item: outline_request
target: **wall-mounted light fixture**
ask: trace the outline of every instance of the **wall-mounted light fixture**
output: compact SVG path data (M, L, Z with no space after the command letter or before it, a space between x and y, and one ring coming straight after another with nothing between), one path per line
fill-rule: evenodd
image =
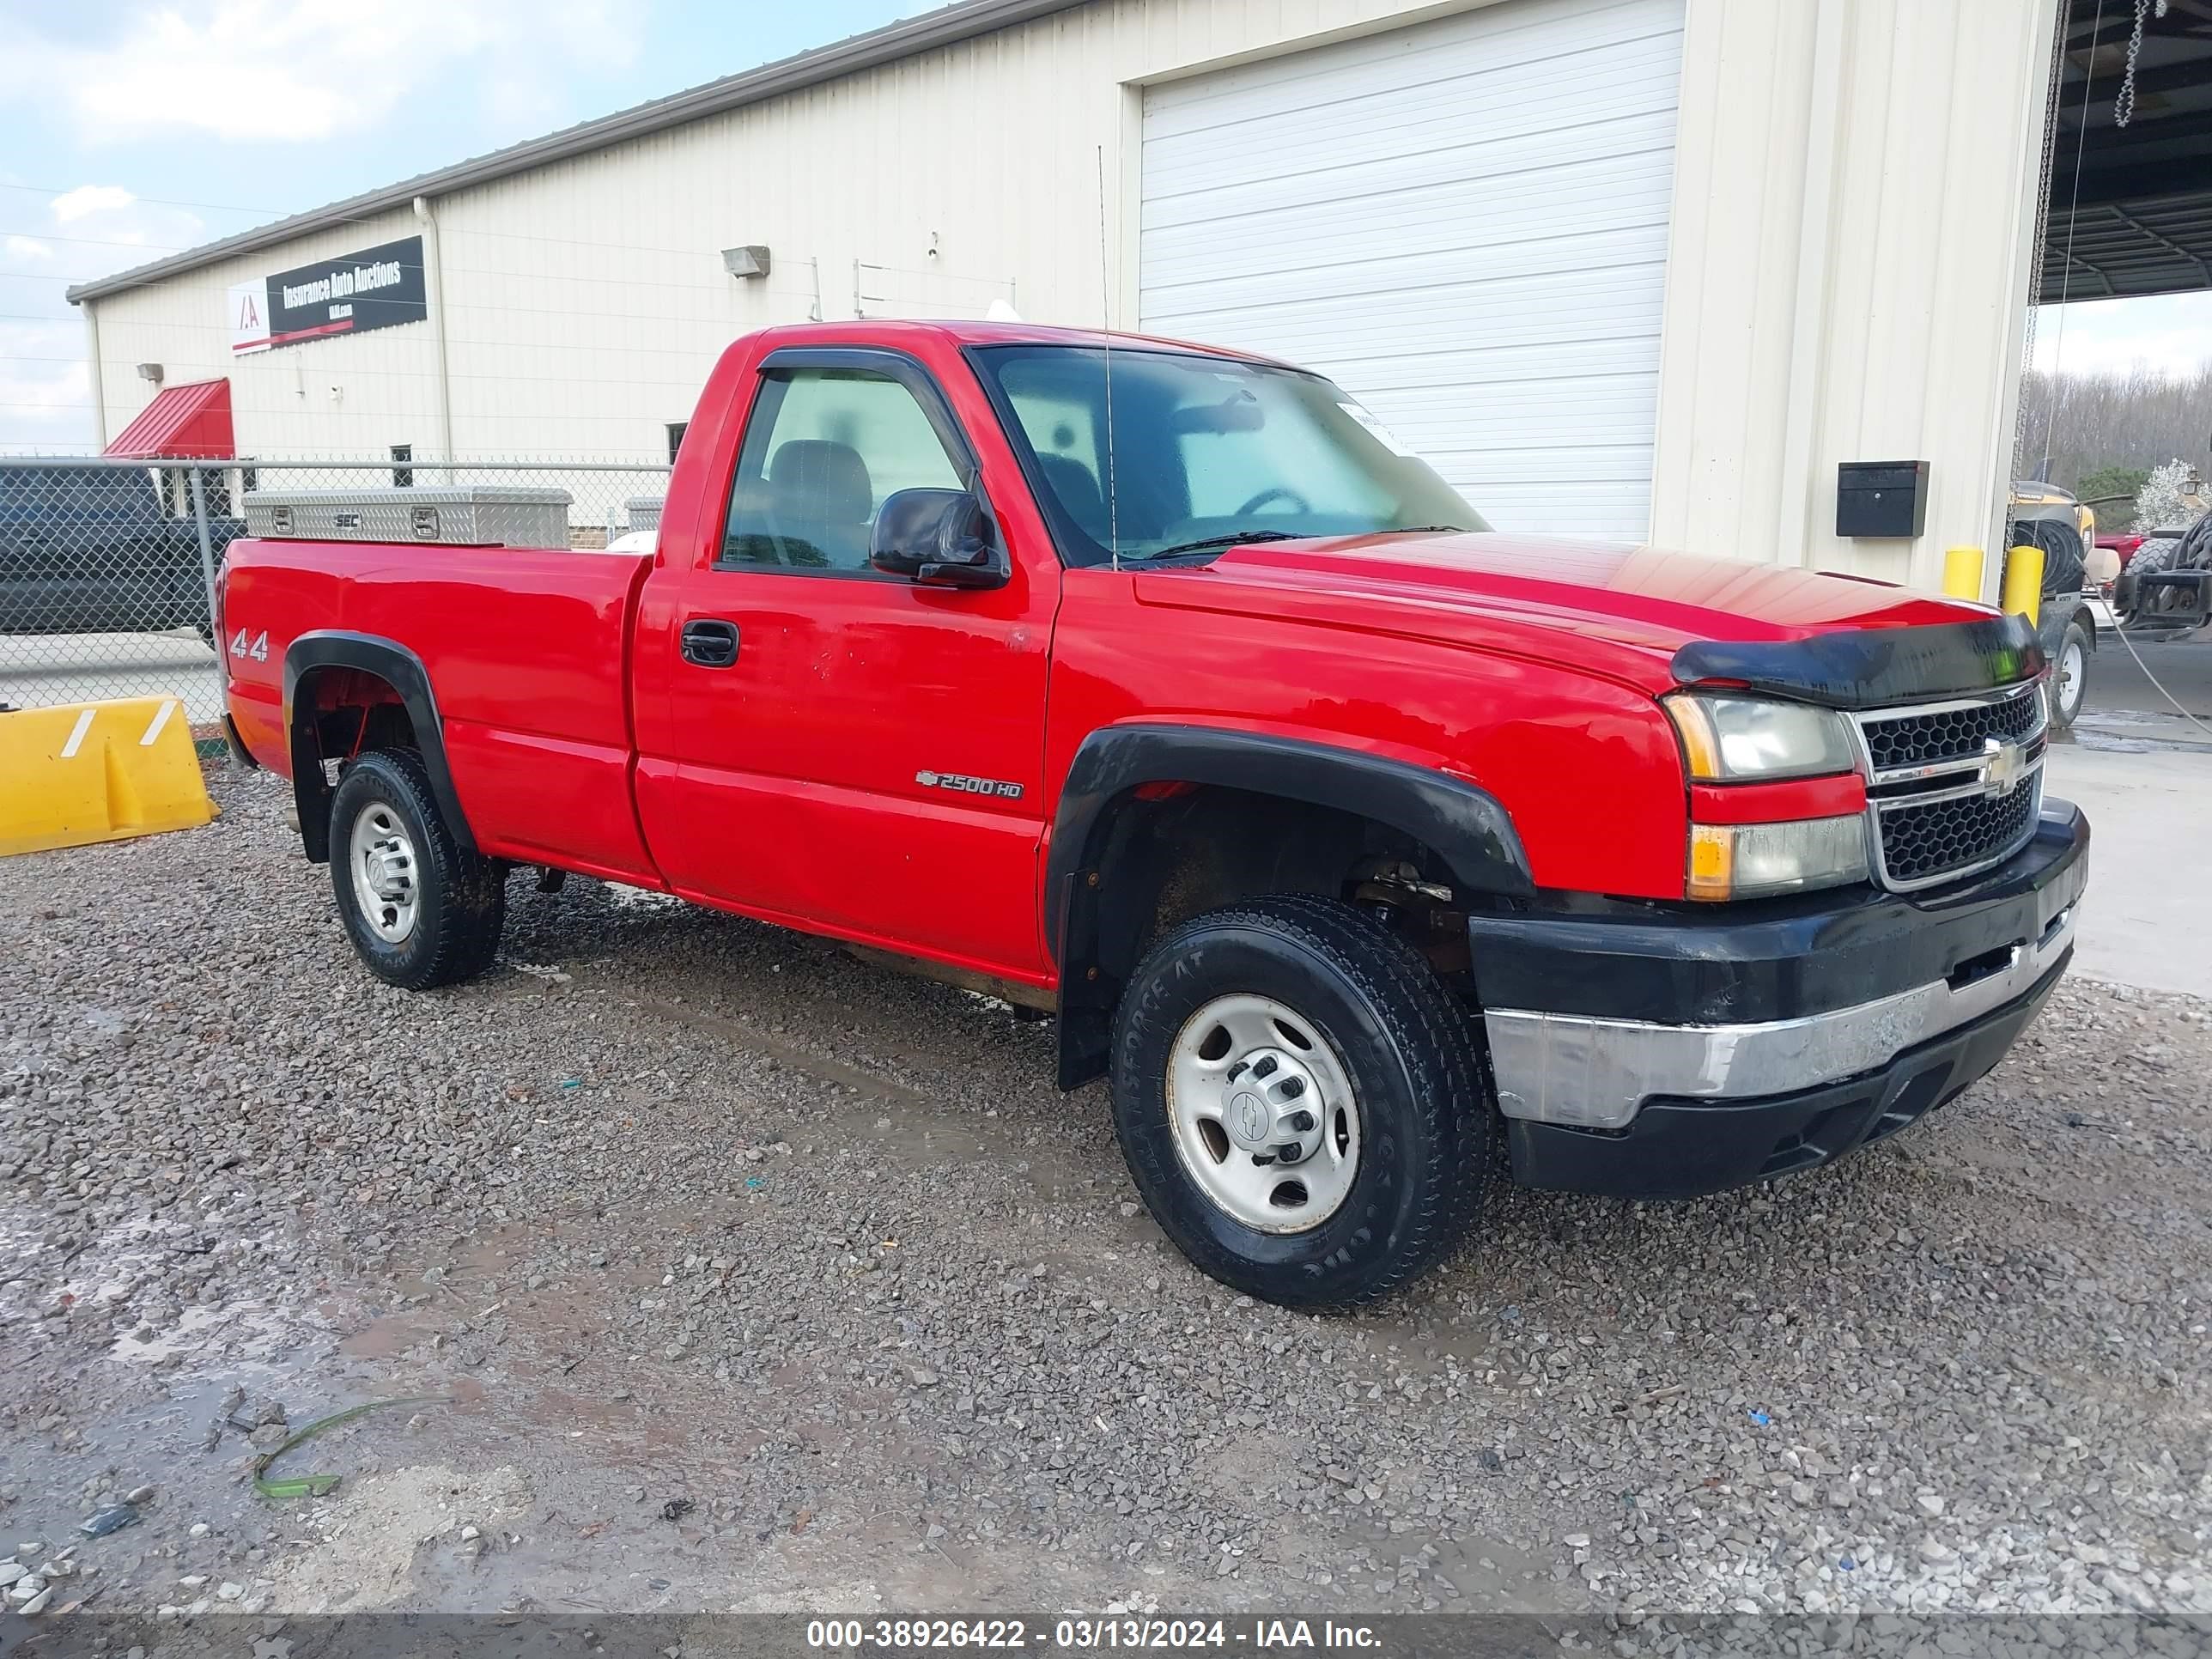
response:
M163 381L165 370L162 364L156 362L142 362L136 366L137 376L158 386Z
M721 256L726 270L732 277L741 280L766 277L770 270L770 250L765 245L749 245L721 250Z

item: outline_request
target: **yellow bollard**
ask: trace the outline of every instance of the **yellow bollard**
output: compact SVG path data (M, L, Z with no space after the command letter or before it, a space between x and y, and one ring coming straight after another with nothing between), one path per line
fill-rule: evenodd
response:
M2006 613L2024 615L2032 624L2039 620L2040 592L2044 571L2044 555L2041 549L2032 545L2020 545L2010 548L2004 569L2002 608Z
M1951 598L1978 601L1981 599L1984 567L1984 550L1976 546L1956 546L1947 550L1942 586L1943 593Z

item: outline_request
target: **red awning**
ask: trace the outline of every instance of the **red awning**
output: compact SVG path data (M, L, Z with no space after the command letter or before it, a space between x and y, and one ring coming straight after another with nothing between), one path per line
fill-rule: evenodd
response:
M231 459L235 453L229 388L227 378L166 387L102 452L107 456L132 459Z

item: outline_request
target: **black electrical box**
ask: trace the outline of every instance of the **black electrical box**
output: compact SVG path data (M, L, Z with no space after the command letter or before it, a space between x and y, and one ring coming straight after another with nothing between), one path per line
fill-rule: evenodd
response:
M1923 532L1926 509L1929 462L1923 461L1839 463L1838 469L1836 535L1845 538L1917 538Z

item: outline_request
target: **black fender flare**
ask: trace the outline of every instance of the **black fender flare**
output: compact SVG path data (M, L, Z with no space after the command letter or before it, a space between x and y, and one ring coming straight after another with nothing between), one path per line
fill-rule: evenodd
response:
M1303 802L1385 823L1435 850L1465 890L1502 896L1528 896L1536 891L1527 856L1505 807L1488 792L1442 771L1321 741L1203 726L1135 722L1094 730L1079 745L1063 781L1046 862L1047 945L1060 978L1060 1086L1071 1089L1103 1069L1106 1029L1119 988L1100 974L1096 876L1116 804L1142 784L1172 782L1218 786Z
M331 667L357 670L386 680L398 694L411 723L437 804L458 843L471 854L477 847L454 787L444 744L442 725L427 670L416 653L388 638L346 630L327 629L304 633L287 646L283 665L283 701L293 771L293 784L304 849L311 862L326 862L329 856L329 800L332 791L325 784L311 710L295 706L299 684L313 672Z

